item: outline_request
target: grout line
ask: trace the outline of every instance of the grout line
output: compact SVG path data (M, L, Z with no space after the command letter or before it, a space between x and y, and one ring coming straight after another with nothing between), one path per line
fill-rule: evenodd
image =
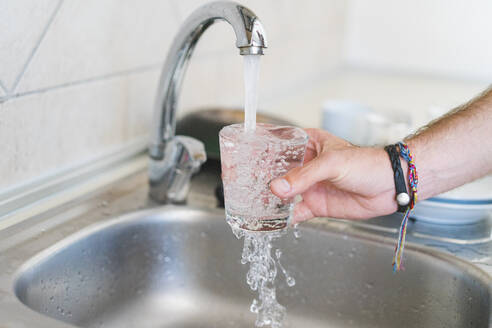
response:
M157 64L146 65L130 69L108 74L75 81L69 82L49 87L9 95L5 97L0 97L0 104L9 100L25 96L36 94L44 93L50 91L66 88L83 84L105 80L125 75L136 74L144 72L153 70L162 66L162 63L155 63Z
M47 33L51 25L63 2L63 0L59 0L59 1L50 17L49 17L48 21L43 30L40 37L39 38L32 50L21 71L18 75L13 85L10 90L10 94L14 92L20 82L33 58L35 54L39 48L40 45ZM2 101L0 98L0 102Z
M9 92L8 91L8 90L1 80L0 81L0 89L2 89L3 90L5 95L7 96Z

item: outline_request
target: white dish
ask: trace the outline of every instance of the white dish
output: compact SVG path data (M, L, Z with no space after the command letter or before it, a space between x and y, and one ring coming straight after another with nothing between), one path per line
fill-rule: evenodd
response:
M420 221L437 224L446 224L451 225L468 224L476 222L487 218L492 210L492 200L489 202L479 204L469 203L454 203L451 201L444 201L437 199L430 199L417 203L411 215L414 218Z
M346 100L330 100L324 102L322 112L323 116L322 125L323 129L352 143L362 146L369 146L393 143L403 139L411 130L411 121L408 115L390 115L377 112L365 105L354 101Z
M331 100L325 102L323 105L323 120L322 125L323 129L333 134L350 142L360 145L365 145L370 135L369 126L366 120L366 116L373 112L370 108L362 104L348 100Z

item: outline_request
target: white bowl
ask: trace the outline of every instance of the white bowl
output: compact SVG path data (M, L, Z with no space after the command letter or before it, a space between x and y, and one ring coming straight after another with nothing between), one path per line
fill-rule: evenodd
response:
M418 203L416 205L411 216L412 217L420 221L437 224L457 225L464 224L469 224L488 218L492 209L492 202L476 203L455 203L451 201L444 201L437 199L429 199Z

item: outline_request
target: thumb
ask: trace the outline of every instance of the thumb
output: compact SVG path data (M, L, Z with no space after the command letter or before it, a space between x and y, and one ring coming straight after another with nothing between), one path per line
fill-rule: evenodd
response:
M316 183L325 180L329 180L336 179L337 175L335 167L330 167L327 156L319 156L301 167L295 168L291 170L284 176L273 180L270 185L272 192L280 198L289 198L304 192Z

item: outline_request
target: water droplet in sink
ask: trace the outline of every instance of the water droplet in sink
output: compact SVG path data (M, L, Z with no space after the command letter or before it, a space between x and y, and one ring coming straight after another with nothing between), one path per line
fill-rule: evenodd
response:
M282 251L280 249L276 249L275 251L275 255L278 260L281 256L282 254Z
M250 307L250 311L253 313L258 313L258 301L255 299L254 299Z
M164 260L167 264L168 263L171 261L171 258L167 256L165 258L164 256Z
M52 302L54 301L54 296L52 296L48 299Z
M295 238L298 239L301 237L301 233L299 229L298 228L298 224L295 224L293 227L293 233Z
M374 286L374 284L372 283L367 282L365 285L367 289L372 289Z
M287 284L289 287L293 287L296 283L295 279L293 277L289 276L286 279Z

